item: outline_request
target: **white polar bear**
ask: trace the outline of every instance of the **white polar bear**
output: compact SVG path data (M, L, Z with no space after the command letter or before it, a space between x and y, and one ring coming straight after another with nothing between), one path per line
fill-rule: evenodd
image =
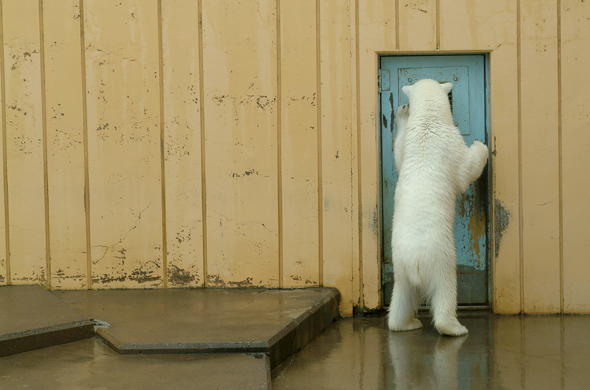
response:
M459 131L454 125L448 97L452 83L441 84L435 80L423 79L411 86L403 86L403 92L408 96L410 104L398 107L396 114L397 133L394 145L394 156L396 168L399 174L395 192L392 237L392 256L394 268L394 287L389 312L388 325L392 331L404 331L422 328L422 323L414 316L422 298L430 302L434 325L441 334L453 336L464 335L469 331L458 322L456 311L457 306L456 253L453 234L456 198L469 187L470 183L480 176L488 158L488 147L477 140L468 149Z

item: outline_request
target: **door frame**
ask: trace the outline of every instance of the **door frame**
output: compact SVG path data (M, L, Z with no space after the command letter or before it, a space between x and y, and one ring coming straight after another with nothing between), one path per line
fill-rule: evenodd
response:
M485 236L486 284L486 303L481 305L458 305L458 309L463 310L492 309L492 274L493 270L492 263L492 242L491 235L492 201L493 197L492 190L492 175L491 162L493 152L491 146L490 84L490 52L466 52L454 53L450 52L440 53L414 53L377 53L377 67L381 71L381 58L386 57L423 57L427 56L438 57L478 55L483 56L484 88L484 103L485 143L491 151L482 175L486 177L484 193L486 206L485 227ZM382 142L383 118L380 91L377 87L378 121L378 129L379 191L378 197L381 222L379 232L380 238L379 242L380 248L379 265L380 273L379 277L381 301L385 302L385 290L382 283L383 279L382 271L385 253L384 249L385 241L384 229L385 225L383 194L383 163ZM387 308L383 302L382 307Z

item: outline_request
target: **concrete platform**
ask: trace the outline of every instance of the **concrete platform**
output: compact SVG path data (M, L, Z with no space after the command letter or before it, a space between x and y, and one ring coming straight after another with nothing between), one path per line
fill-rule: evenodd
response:
M237 389L251 390L270 389L269 361L267 355L225 354L187 355L119 355L95 338L0 358L0 389L6 390L27 388L34 389L59 389L63 390L108 389L118 390L141 389Z
M225 353L264 353L269 356L271 370L302 348L327 328L338 315L338 293L336 289L318 288L301 290L227 289L110 290L62 291L51 293L87 317L107 322L111 326L98 328L96 335L119 354L140 354Z
M65 303L54 297L42 287L36 286L0 286L0 356L5 356L32 350L89 338L94 336L93 326L92 322Z
M327 328L338 316L338 290L322 288L299 290L230 289L118 290L66 291L49 292L38 286L0 286L0 357L0 389L27 388L83 389L90 388L129 389L135 388L270 389L270 374L272 369L305 346Z

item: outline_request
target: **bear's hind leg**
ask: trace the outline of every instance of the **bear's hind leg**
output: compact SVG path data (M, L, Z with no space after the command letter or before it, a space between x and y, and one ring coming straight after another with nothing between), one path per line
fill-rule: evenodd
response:
M433 314L434 326L441 334L451 336L461 336L468 333L467 328L460 324L457 318L456 307L457 307L456 274L453 266L452 272L442 272L437 278L431 300L431 309Z
M388 317L388 325L390 330L395 331L408 331L418 329L422 327L422 323L415 316L416 311L419 303L420 295L416 289L409 285L408 281L398 276L395 281L392 296Z

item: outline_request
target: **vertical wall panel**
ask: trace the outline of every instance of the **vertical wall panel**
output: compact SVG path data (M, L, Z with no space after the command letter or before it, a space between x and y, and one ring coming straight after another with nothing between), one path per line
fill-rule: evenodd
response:
M588 235L590 228L590 208L588 204L590 184L590 156L588 152L590 148L590 133L589 129L590 115L590 80L587 75L590 64L590 31L588 27L590 16L590 3L570 0L561 0L561 61L562 143L563 239L563 265L564 309L566 313L590 313L590 264L588 257L590 246Z
M516 43L516 2L504 0L497 1L449 0L440 0L440 13L439 17L440 29L440 40L441 50L494 50L503 45Z
M436 49L436 31L437 15L436 0L399 0L399 49L402 51L431 51Z
M0 183L2 183L2 191L0 191L0 285L8 284L9 281L7 255L7 237L8 231L6 228L6 214L5 209L6 205L5 190L6 192L4 171L5 165L4 151L5 145L5 129L3 117L0 117L0 161L2 165L0 169ZM6 108L3 99L4 95L0 92L0 115L4 115ZM6 74L4 67L0 67L0 72L2 72L0 79L0 90L3 91L4 89L3 81ZM4 32L2 32L2 37L0 37L0 45L2 45L2 49L4 49ZM2 64L4 64L4 57L2 60ZM0 3L0 7L2 7L1 1ZM0 20L1 24L4 20Z
M362 279L359 235L361 229L359 224L360 218L359 212L360 208L359 189L360 182L359 177L359 130L360 126L359 121L359 109L360 105L359 100L360 96L358 88L360 84L358 74L359 61L358 54L358 4L356 0L351 0L349 4L350 13L349 13L350 47L350 55L351 65L350 72L351 94L351 153L350 158L351 168L350 172L351 178L351 197L350 201L352 238L351 240L352 274L352 299L353 305L357 307L361 306L362 295L361 288Z
M34 0L3 0L3 11L5 82L6 137L7 149L9 210L10 218L11 280L13 284L27 284L46 281L46 249L44 179L42 107L39 23L39 2Z
M522 176L523 272L524 312L529 313L557 313L560 309L559 184L557 88L558 79L557 60L557 9L555 0L540 1L532 0L522 0L521 4L520 21L521 57L521 102L522 152Z
M162 0L162 28L164 83L164 139L166 214L168 265L168 282L170 287L187 287L203 286L203 250L201 167L200 91L199 45L198 2L191 0Z
M359 0L359 58L360 106L360 147L359 151L361 183L360 182L362 212L361 217L361 232L362 250L360 254L362 258L362 271L363 275L361 288L363 292L363 305L367 308L379 308L381 301L380 261L381 257L380 206L380 174L379 159L380 151L378 90L377 85L378 52L390 52L396 50L395 25L395 7L380 0Z
M318 285L319 281L318 189L317 106L316 5L316 0L280 0L281 50L281 139L283 215L282 219L283 261L283 286L288 288Z
M490 199L492 204L491 237L490 251L492 280L492 305L496 313L509 314L519 313L521 309L520 217L519 162L518 88L517 47L517 18L516 4L512 1L482 2L472 2L467 0L447 1L441 0L440 5L441 12L440 21L441 48L445 50L493 50L489 56L489 77L490 115L491 127L488 135L491 154L490 166L493 192Z
M519 165L518 152L518 97L517 88L518 82L516 62L517 52L515 44L502 46L490 55L490 92L491 120L490 139L492 182L494 192L491 196L492 208L490 257L492 278L492 306L497 314L518 314L521 310L520 226L519 188L518 169Z
M7 220L5 191L7 191L5 184L5 168L6 164L5 155L5 149L6 145L5 141L6 135L6 129L4 123L6 108L4 104L4 87L3 83L6 75L5 68L5 60L3 57L2 60L0 70L2 73L0 79L0 89L3 93L0 93L0 104L2 108L0 112L2 116L0 123L0 160L2 163L2 169L0 169L0 184L1 182L3 187L0 193L0 236L0 285L4 285L8 284L10 280L8 259L7 252L7 238L8 230L6 224ZM4 31L2 31L2 36L0 37L1 53L3 53L4 47ZM3 27L3 19L0 21ZM0 1L0 7L2 7L2 3Z
M162 220L160 170L160 151L157 6L156 2L91 0L85 2L85 30L87 78L90 204L93 284L97 288L157 287L162 285Z
M275 287L279 286L278 237L277 134L277 118L276 111L277 89L276 19L274 0L246 1L231 4L212 0L204 0L203 5L203 38L205 106L205 154L207 193L207 283L211 286L244 286L253 285Z
M44 0L44 28L47 137L47 151L51 262L52 278L51 285L53 289L78 289L86 287L87 276L86 227L84 181L84 164L82 88L82 77L80 43L80 19L79 0L71 0L60 2Z
M353 242L352 197L357 195L352 190L352 163L353 145L357 140L352 138L352 124L351 113L352 109L351 62L351 38L349 1L321 1L320 13L321 17L320 35L321 43L321 107L322 151L323 233L324 240L323 253L323 285L337 287L342 296L341 309L344 316L352 314L353 293L352 248Z

